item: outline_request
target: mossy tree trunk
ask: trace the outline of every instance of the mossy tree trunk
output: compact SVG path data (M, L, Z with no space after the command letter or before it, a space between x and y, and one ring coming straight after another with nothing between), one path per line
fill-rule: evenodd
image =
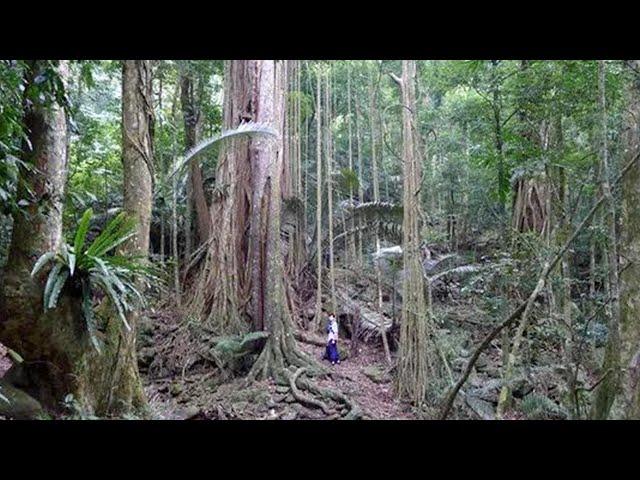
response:
M47 251L58 250L62 241L62 216L65 185L67 177L67 119L65 109L51 98L50 91L41 96L34 80L45 72L55 71L63 86L68 78L69 66L67 61L32 61L27 71L26 78L24 123L29 137L23 148L24 161L32 168L22 172L18 197L29 202L29 206L14 218L14 228L4 285L5 307L0 324L0 341L20 354L25 361L13 366L4 379L34 397L49 411L62 412L65 398L71 393L77 406L86 413L102 415L107 413L108 400L124 390L141 392L140 383L127 380L138 377L130 373L137 370L134 346L123 363L115 345L121 341L112 335L115 319L107 325L103 351L100 355L92 348L81 313L81 295L71 287L65 288L56 308L45 312L42 301L45 273L33 279L30 273L37 258ZM115 379L113 365L126 365L126 374Z
M187 66L181 71L180 80L180 94L185 133L185 146L188 151L198 143L198 132L201 121L200 103L201 89L198 85L205 79L193 77L198 74L191 71ZM210 232L210 215L204 187L202 170L198 162L191 162L189 166L189 191L190 197L188 201L189 205L187 215L190 216L195 209L196 219L197 243L192 241L192 246L196 247L208 239Z
M249 377L262 378L271 377L282 384L289 380L286 368L290 366L305 367L310 365L310 360L297 350L293 334L293 320L285 298L284 264L282 246L280 214L282 206L281 177L283 171L285 106L287 61L264 60L257 62L256 97L258 122L268 124L281 134L277 141L261 138L252 141L252 163L255 167L252 173L253 197L254 202L251 229L260 233L254 237L258 240L251 244L252 256L252 301L256 303L251 312L259 317L254 319L254 324L263 324L263 329L271 334Z
M640 207L640 165L636 162L623 181L622 221L621 258L631 265L624 265L620 277L620 287L621 366L623 367L621 405L624 418L640 420ZM624 155L627 162L640 152L640 78L634 72L628 95L629 101ZM636 71L640 68L640 60L633 60L632 65Z
M431 340L431 321L425 297L424 277L420 254L419 197L421 174L420 162L415 150L414 126L415 110L415 87L416 61L406 60L403 64L402 78L393 77L400 88L402 100L403 174L404 181L403 188L403 260L404 268L402 301L402 318L398 359L397 387L400 396L409 399L417 405L421 405L426 396L428 383L437 373L433 363L434 346Z
M124 200L123 209L130 217L135 218L137 227L136 235L126 242L120 250L122 254L137 256L146 259L149 252L149 236L153 198L153 148L152 66L150 60L127 60L123 62L122 85L122 113ZM104 375L105 387L108 391L105 402L100 406L101 413L111 415L123 415L144 413L146 401L137 365L136 336L135 332L138 316L138 312L132 312L126 316L131 329L127 331L121 321L113 316L108 319L107 328L107 340L113 356L110 367Z
M67 351L77 339L72 317L67 319L67 302L63 302L56 315L45 314L42 301L43 287L42 280L31 278L30 272L38 257L48 251L57 250L62 240L62 214L67 171L67 121L65 109L52 98L54 92L46 92L40 97L35 80L53 64L59 78L65 85L69 74L69 66L67 61L50 62L37 60L29 63L25 76L24 107L24 124L29 140L23 144L23 159L31 168L22 170L18 191L18 200L28 202L28 206L14 216L13 232L4 279L5 311L0 323L0 340L21 355L25 361L19 367L21 371L16 383L49 408L56 408L66 394L75 391L80 387L70 374L75 371L75 356Z

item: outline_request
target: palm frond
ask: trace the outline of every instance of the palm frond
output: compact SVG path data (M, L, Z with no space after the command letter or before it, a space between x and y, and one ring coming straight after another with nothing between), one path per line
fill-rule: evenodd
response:
M223 132L219 135L202 141L192 148L177 162L177 166L169 176L169 178L180 171L192 160L205 151L223 142L236 137L247 136L259 136L257 135L267 136L275 139L279 136L278 132L270 126L266 124L251 122L240 124L237 128Z
M389 202L367 202L358 204L353 207L348 209L353 217L374 220L382 220L402 222L403 212L403 206Z

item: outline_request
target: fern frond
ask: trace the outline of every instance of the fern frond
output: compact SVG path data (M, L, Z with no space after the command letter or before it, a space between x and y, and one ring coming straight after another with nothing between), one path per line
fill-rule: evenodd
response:
M399 222L402 222L403 214L403 206L388 202L367 202L363 203L360 203L351 208L348 209L353 217L374 220L391 220Z
M444 277L454 274L459 274L475 272L481 269L481 267L477 265L463 265L465 266L460 266L452 268L436 274L432 276L426 277L432 282Z
M82 255L82 249L83 249L87 233L89 229L91 220L93 217L93 210L89 207L84 213L79 223L74 240L74 252L78 255Z
M43 300L44 298L44 311L46 311L48 307L50 298L51 292L61 271L64 266L62 263L56 263L49 273L45 286Z
M57 252L47 252L40 256L36 262L31 273L32 278L49 262L55 258Z

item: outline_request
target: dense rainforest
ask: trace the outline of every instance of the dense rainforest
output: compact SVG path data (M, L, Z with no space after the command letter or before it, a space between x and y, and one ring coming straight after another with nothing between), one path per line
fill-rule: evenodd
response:
M124 60L0 60L0 419L553 419L640 419L640 61L498 60Z

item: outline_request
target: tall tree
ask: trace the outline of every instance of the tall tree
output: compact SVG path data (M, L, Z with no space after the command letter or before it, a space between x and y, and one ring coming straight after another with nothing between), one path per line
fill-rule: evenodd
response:
M323 262L322 247L322 147L322 133L321 129L322 121L321 94L322 90L321 83L321 73L319 69L316 70L316 174L316 260L317 258L316 273L316 310L313 324L313 328L317 331L320 327L322 310L322 266Z
M402 103L403 173L404 178L403 191L403 260L404 266L402 316L399 353L397 385L400 396L408 398L419 406L425 398L431 368L430 359L433 353L429 351L430 326L429 311L426 304L424 278L420 252L419 199L421 176L420 162L415 150L414 130L416 62L406 59L402 64L402 78L393 77L401 89Z
M216 172L216 183L210 209L210 218L217 219L217 228L212 233L203 266L196 281L192 284L189 309L197 315L212 329L221 334L238 333L245 330L247 316L253 319L253 329L262 330L259 304L249 302L252 263L248 251L248 245L259 241L257 229L250 230L249 217L254 214L252 210L252 184L251 141L245 138L236 138L221 149ZM255 95L258 68L257 61L226 61L224 65L224 83L223 130L231 130L244 123L257 120L257 105Z
M67 178L67 115L61 101L69 75L69 63L65 61L51 61L35 60L28 63L25 75L24 104L24 124L28 139L23 144L23 158L30 168L22 170L17 197L29 205L14 216L13 232L4 279L5 311L0 321L0 341L19 353L25 360L18 368L22 369L20 386L48 407L57 409L65 394L81 389L82 380L74 380L71 374L78 373L76 362L83 354L74 343L78 341L72 330L73 321L69 312L62 318L50 311L43 314L42 287L41 278L32 278L30 273L37 259L46 252L58 250L62 240L62 216L65 186ZM42 82L43 77L50 81Z
M621 367L623 367L621 405L624 417L628 419L640 419L640 207L640 164L636 162L623 181L622 213L621 258L625 261L620 278ZM624 140L624 150L625 164L640 154L640 74L640 60L633 60L629 62L632 78L627 93L628 104Z
M202 84L204 80L201 73L188 65L182 69L180 76L181 100L185 134L185 146L188 151L197 144L201 120ZM211 225L208 206L204 188L202 170L198 162L191 162L189 166L188 181L188 200L187 217L191 219L192 209L195 210L197 221L197 232L199 243L206 241L209 237ZM190 253L190 248L186 251Z
M374 83L373 78L370 79L370 95L369 116L370 122L371 144L372 180L374 202L379 204L380 200L378 170L378 164L376 152L377 142L375 119L377 108L376 102L378 85ZM375 263L377 294L377 304L378 312L382 314L383 299L382 290L382 284L380 263L377 259ZM384 324L381 321L379 327L387 362L390 365L392 361L390 351L387 335ZM381 247L379 232L376 228L375 237L375 247L377 253Z
M122 79L122 104L123 160L124 193L123 208L130 218L134 218L136 222L136 234L122 245L121 254L147 259L149 252L149 239L153 193L154 160L153 155L153 128L154 118L152 102L152 62L148 60L127 60L123 62ZM131 312L127 319L130 329L126 329L118 319L111 319L107 328L113 342L117 347L115 354L116 362L110 375L112 386L106 407L107 412L118 414L137 412L146 407L146 400L140 379L137 362L136 337L137 312Z
M605 215L608 234L608 238L605 253L608 274L606 280L611 301L605 309L608 320L608 335L603 366L603 372L607 372L603 380L597 388L593 415L594 419L607 419L619 386L620 378L620 344L619 321L620 308L619 297L618 260L615 204L609 180L611 173L607 137L606 80L606 66L604 61L598 61L598 98L600 118L600 189L606 201Z
M325 79L325 148L326 166L326 177L328 206L327 210L328 224L329 267L329 276L331 300L331 309L334 313L337 308L335 288L335 272L334 249L333 243L334 235L334 222L333 201L334 197L332 177L334 160L332 126L332 118L333 110L331 102L332 80L332 72L330 68Z

